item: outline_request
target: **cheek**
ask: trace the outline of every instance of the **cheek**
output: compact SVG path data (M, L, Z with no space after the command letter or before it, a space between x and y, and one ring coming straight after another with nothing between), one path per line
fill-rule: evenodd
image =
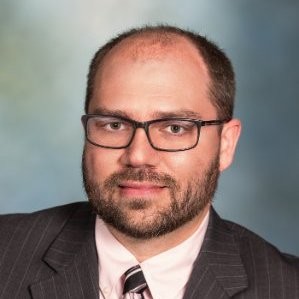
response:
M200 178L206 171L219 154L219 143L211 144L207 146L203 144L193 149L187 151L172 153L168 156L164 157L165 164L170 175L174 176L177 180L182 181L188 181L194 178Z
M88 169L89 175L97 180L101 181L103 180L117 170L117 162L119 158L116 152L108 149L99 148L89 145L85 146L85 161L87 169Z
M197 153L194 152L193 153L191 149L190 151L176 153L175 156L169 157L167 165L168 171L178 180L182 181L186 180L186 181L190 180L191 177L198 176L203 168L205 168L205 165L203 157Z

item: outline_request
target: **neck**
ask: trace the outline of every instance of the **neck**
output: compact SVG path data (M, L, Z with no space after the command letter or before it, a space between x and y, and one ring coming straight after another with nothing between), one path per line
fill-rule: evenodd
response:
M141 262L154 256L158 254L168 250L178 245L187 239L196 231L203 221L209 210L210 206L211 205L207 205L202 212L193 219L187 223L175 230L165 235L154 238L143 240L145 239L137 239L126 235L117 230L108 224L108 228L117 240L132 253L139 262Z

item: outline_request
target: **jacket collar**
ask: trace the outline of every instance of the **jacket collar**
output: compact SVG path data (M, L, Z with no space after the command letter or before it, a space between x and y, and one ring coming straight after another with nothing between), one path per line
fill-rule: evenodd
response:
M188 283L184 298L188 299L195 298L222 298L225 294L227 298L231 297L240 292L248 287L247 275L240 255L239 246L239 238L232 230L227 223L220 218L213 208L211 208L210 219L205 238L200 252L195 262L191 277Z

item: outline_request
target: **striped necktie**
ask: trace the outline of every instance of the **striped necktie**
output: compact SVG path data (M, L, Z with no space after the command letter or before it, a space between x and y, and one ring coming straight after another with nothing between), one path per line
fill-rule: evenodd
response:
M143 293L148 287L145 279L141 269L139 265L135 265L137 266L132 267L125 272L125 279L123 293L124 295L128 293L138 294L138 298L144 299Z

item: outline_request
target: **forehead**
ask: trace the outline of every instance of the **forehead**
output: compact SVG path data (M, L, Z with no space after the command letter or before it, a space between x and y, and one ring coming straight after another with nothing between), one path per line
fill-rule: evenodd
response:
M211 114L215 109L209 99L209 91L210 79L207 68L197 49L188 41L184 38L171 36L167 40L153 39L139 39L133 40L129 39L125 40L118 45L108 54L95 79L95 86L93 96L90 105L90 114L94 109L121 110L128 114L137 114L141 117L150 118L150 114L159 111L162 113L167 113L179 110L184 111L191 111Z

